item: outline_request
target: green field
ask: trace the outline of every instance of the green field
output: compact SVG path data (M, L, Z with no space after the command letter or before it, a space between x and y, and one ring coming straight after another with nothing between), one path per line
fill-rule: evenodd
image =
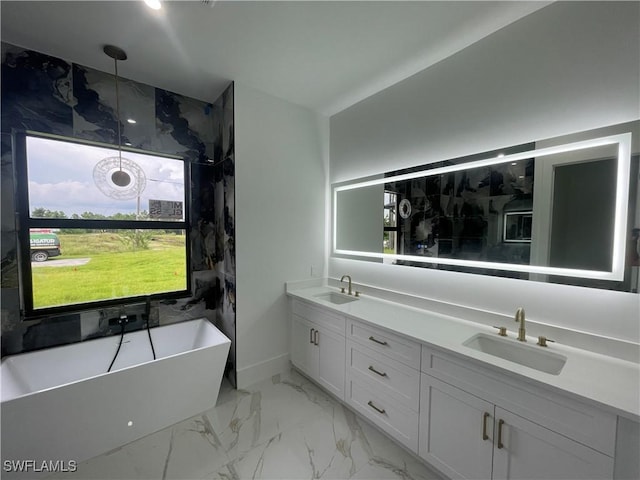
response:
M186 288L185 236L165 233L154 234L149 241L147 249L134 250L123 242L117 233L88 233L86 234L58 234L61 244L62 256L53 259L91 258L85 265L58 267L44 266L32 269L33 279L34 307L38 308L148 294L154 292L182 290Z

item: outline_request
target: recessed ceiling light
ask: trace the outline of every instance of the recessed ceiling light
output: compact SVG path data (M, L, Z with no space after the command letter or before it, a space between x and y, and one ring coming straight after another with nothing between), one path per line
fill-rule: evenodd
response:
M516 166L517 164L517 162L512 162L511 164L512 166Z
M128 121L127 122L131 124L135 124L138 122L134 119L130 118L126 120Z
M151 8L155 10L157 10L161 9L162 5L161 6L160 0L144 0L145 3Z

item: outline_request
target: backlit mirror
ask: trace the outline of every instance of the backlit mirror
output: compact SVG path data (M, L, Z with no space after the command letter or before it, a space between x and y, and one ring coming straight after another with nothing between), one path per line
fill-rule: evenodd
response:
M333 189L333 255L371 261L513 277L633 291L637 291L638 266L633 263L638 254L637 204L639 200L637 185L637 157L631 158L631 132L541 148L530 144L518 152L479 158L475 156L469 161L445 161L408 171L390 173L335 185Z

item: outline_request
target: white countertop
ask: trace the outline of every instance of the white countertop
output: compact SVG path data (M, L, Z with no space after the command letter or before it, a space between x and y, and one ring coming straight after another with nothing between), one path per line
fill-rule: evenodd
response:
M578 396L587 401L630 419L640 422L640 365L635 363L557 343L549 344L548 351L566 355L567 361L559 375L546 373L466 347L463 343L477 333L497 334L496 330L480 323L410 307L397 303L366 296L361 297L356 301L339 305L317 298L319 294L340 291L331 287L316 287L289 289L287 295L328 308L352 318L402 334L419 342L482 362L486 365L506 371L547 387ZM530 345L535 345L537 338L527 337ZM515 342L513 332L509 332Z

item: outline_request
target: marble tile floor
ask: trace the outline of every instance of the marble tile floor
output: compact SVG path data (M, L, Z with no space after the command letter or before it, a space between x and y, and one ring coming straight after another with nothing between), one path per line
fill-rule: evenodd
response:
M362 479L441 480L440 476L421 463L417 457L401 447L296 371L292 371L242 390L235 390L224 382L215 408L105 454L79 464L76 472L56 475L47 478L75 480L96 479L120 480L129 479L209 479L232 480L257 479Z

